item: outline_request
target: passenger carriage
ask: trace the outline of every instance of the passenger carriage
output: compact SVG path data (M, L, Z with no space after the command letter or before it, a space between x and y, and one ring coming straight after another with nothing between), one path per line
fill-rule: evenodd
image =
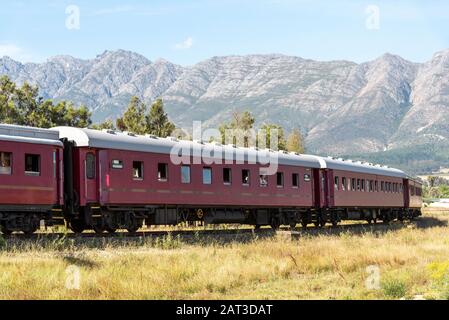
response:
M8 125L0 125L0 227L3 233L8 234L14 231L22 231L26 233L34 233L39 226L41 220L47 220L51 223L54 210L58 211L63 204L62 173L62 144L59 140L59 135L55 131Z

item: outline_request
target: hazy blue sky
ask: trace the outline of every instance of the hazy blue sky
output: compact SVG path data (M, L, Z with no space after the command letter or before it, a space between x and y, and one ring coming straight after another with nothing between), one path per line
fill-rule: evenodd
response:
M184 65L190 65L215 55L239 55L257 53L280 53L321 60L345 59L360 62L373 59L387 52L398 54L410 60L419 62L429 60L434 52L449 48L449 1L397 1L279 0L249 0L137 1L110 0L88 1L24 0L20 1L2 0L0 6L0 56L7 55L22 61L42 61L51 56L62 54L68 54L82 58L92 58L106 50L124 49L138 52L153 60L160 57ZM80 13L78 26L77 7Z

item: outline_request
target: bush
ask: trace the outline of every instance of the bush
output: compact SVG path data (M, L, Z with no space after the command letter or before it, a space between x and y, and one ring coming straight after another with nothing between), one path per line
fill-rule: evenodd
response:
M403 281L395 279L391 280L389 280L383 283L382 286L383 291L385 295L385 296L398 299L404 297L406 294L407 288L406 290L406 285Z
M0 236L0 250L4 249L5 248L7 244L6 241L2 236L1 234Z

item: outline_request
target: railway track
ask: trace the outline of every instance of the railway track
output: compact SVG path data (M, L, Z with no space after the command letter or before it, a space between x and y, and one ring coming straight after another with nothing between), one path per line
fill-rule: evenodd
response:
M335 227L329 226L322 228L309 227L305 229L301 228L290 229L289 227L281 227L279 230L275 231L270 228L264 228L257 230L253 228L223 229L165 230L145 230L134 233L122 232L118 232L113 234L103 233L105 234L87 233L80 234L55 232L44 232L28 235L18 233L5 237L6 241L39 240L72 239L76 241L83 241L104 239L121 240L125 241L139 239L161 239L168 238L177 239L188 242L192 242L210 239L221 241L238 241L251 240L257 238L281 237L285 238L298 239L305 236L332 235L347 233L361 234L371 232L385 232L405 228L422 228L442 225L446 225L446 221L442 221L434 218L426 217L422 217L416 220L408 222L401 222L397 221L386 224L379 223L375 224L361 223L348 224L340 225Z

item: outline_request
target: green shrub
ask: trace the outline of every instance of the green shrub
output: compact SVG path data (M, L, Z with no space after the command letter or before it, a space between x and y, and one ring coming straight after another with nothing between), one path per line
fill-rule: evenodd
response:
M385 296L398 299L399 298L405 297L407 289L404 281L396 279L392 279L392 280L385 281L382 285L382 289Z

